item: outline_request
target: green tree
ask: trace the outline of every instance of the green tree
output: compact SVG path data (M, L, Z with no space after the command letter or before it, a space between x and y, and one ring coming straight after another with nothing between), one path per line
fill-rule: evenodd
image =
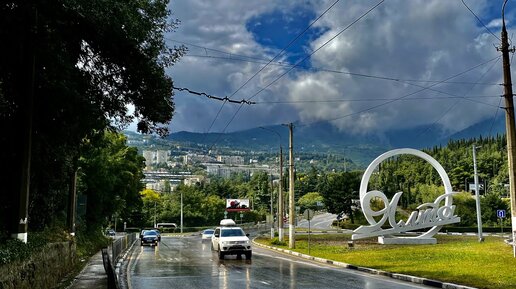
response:
M485 194L480 200L481 202L481 209L482 221L484 225L489 226L495 226L498 224L499 220L497 216L497 210L504 210L509 211L509 208L506 202L503 201L500 194L493 192Z
M358 193L361 179L361 172L353 171L355 172L348 172L325 174L322 176L317 189L324 198L324 203L330 213L338 214L342 212L349 216L353 224L355 219L354 214L354 208L355 204L352 200L356 200L360 197Z
M297 203L301 207L301 211L303 211L307 209L317 210L323 208L317 204L319 204L324 202L324 197L320 194L317 192L311 192L304 195L299 199Z
M86 222L89 229L94 229L100 226L105 226L107 221L112 216L123 216L122 211L132 212L134 208L140 208L141 204L139 193L142 188L140 180L143 178L143 171L144 161L143 157L138 155L136 149L127 147L125 136L107 131L100 132L98 136L91 141L84 144L81 148L83 152L79 162L81 169L82 194L87 196Z
M162 205L161 196L159 192L149 189L145 189L140 192L141 199L143 204L142 208L142 212L144 220L144 226L149 227L154 227L154 218L156 217L156 224L159 220L157 218L158 215L161 210Z
M172 80L165 72L165 68L175 63L184 52L184 48L168 48L163 37L165 33L174 29L177 23L169 21L168 1L162 0L125 1L115 0L102 1L72 0L54 1L12 0L0 5L0 26L10 28L0 30L3 45L0 49L0 127L4 135L0 138L0 148L7 153L0 156L2 162L14 165L3 177L6 191L13 192L14 196L1 196L0 231L7 229L7 223L17 224L18 193L23 186L22 169L28 169L28 163L21 163L23 159L30 159L30 194L31 214L29 225L34 229L39 229L61 216L66 206L70 180L78 167L77 162L81 154L79 148L83 140L92 138L99 132L110 126L123 128L134 119L139 120L138 129L145 133L155 132L161 134L167 134L167 123L171 120L174 110L172 99ZM113 199L105 202L117 206L124 201ZM128 114L128 104L135 105L134 114ZM46 210L48 217L41 218ZM90 177L91 172L83 177Z

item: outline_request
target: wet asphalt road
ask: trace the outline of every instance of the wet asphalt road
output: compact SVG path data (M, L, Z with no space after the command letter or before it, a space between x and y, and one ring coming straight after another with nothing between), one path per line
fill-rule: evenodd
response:
M219 260L215 252L211 251L210 242L201 242L199 235L188 237L163 237L160 245L156 247L137 247L133 253L129 265L128 283L131 289L150 288L295 288L345 288L388 289L433 288L400 281L381 276L376 276L316 263L264 249L254 246L252 260L241 259L237 260L236 256L226 256L224 260Z
M314 230L321 229L323 230L332 229L332 224L334 220L336 220L337 214L324 213L323 214L319 214L314 216L312 220L310 222L310 228ZM304 228L308 228L308 220L304 219L303 219L298 222L298 223L297 227Z

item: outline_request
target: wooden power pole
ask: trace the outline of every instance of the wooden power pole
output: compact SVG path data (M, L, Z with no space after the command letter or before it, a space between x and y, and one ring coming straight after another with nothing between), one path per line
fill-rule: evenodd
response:
M514 52L514 48L509 48L508 39L504 17L504 11L507 0L505 0L502 10L502 20L501 45L498 49L502 52L504 84L505 111L507 147L509 174L509 181L511 209L512 232L513 248L513 254L516 258L516 246L514 246L516 238L516 171L515 173L516 155L515 149L516 141L516 135L514 110L512 86L511 78L510 65L509 52Z

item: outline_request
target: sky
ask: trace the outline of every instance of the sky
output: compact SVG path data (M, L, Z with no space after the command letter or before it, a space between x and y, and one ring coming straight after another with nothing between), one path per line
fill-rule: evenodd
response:
M393 129L403 129L424 125L438 126L451 133L461 130L481 121L503 117L502 84L502 54L495 49L500 43L502 0L463 0L475 14L470 12L460 0L355 0L302 0L265 0L255 1L233 0L208 1L198 0L172 0L169 5L173 17L181 21L177 30L166 35L166 41L170 46L185 45L189 51L180 61L167 70L174 82L174 86L219 97L255 102L255 104L240 104L220 101L178 90L174 92L175 113L170 125L170 132L188 131L195 132L228 132L292 122L305 126L327 121L340 130L355 134L378 133ZM516 2L508 1L505 17L510 37L515 33L511 25L515 16Z

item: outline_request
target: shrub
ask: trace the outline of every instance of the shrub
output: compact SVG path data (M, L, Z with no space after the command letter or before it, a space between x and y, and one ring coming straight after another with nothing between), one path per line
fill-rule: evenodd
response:
M271 244L274 245L282 246L286 246L288 244L284 241L280 241L279 238L274 238L271 240Z

